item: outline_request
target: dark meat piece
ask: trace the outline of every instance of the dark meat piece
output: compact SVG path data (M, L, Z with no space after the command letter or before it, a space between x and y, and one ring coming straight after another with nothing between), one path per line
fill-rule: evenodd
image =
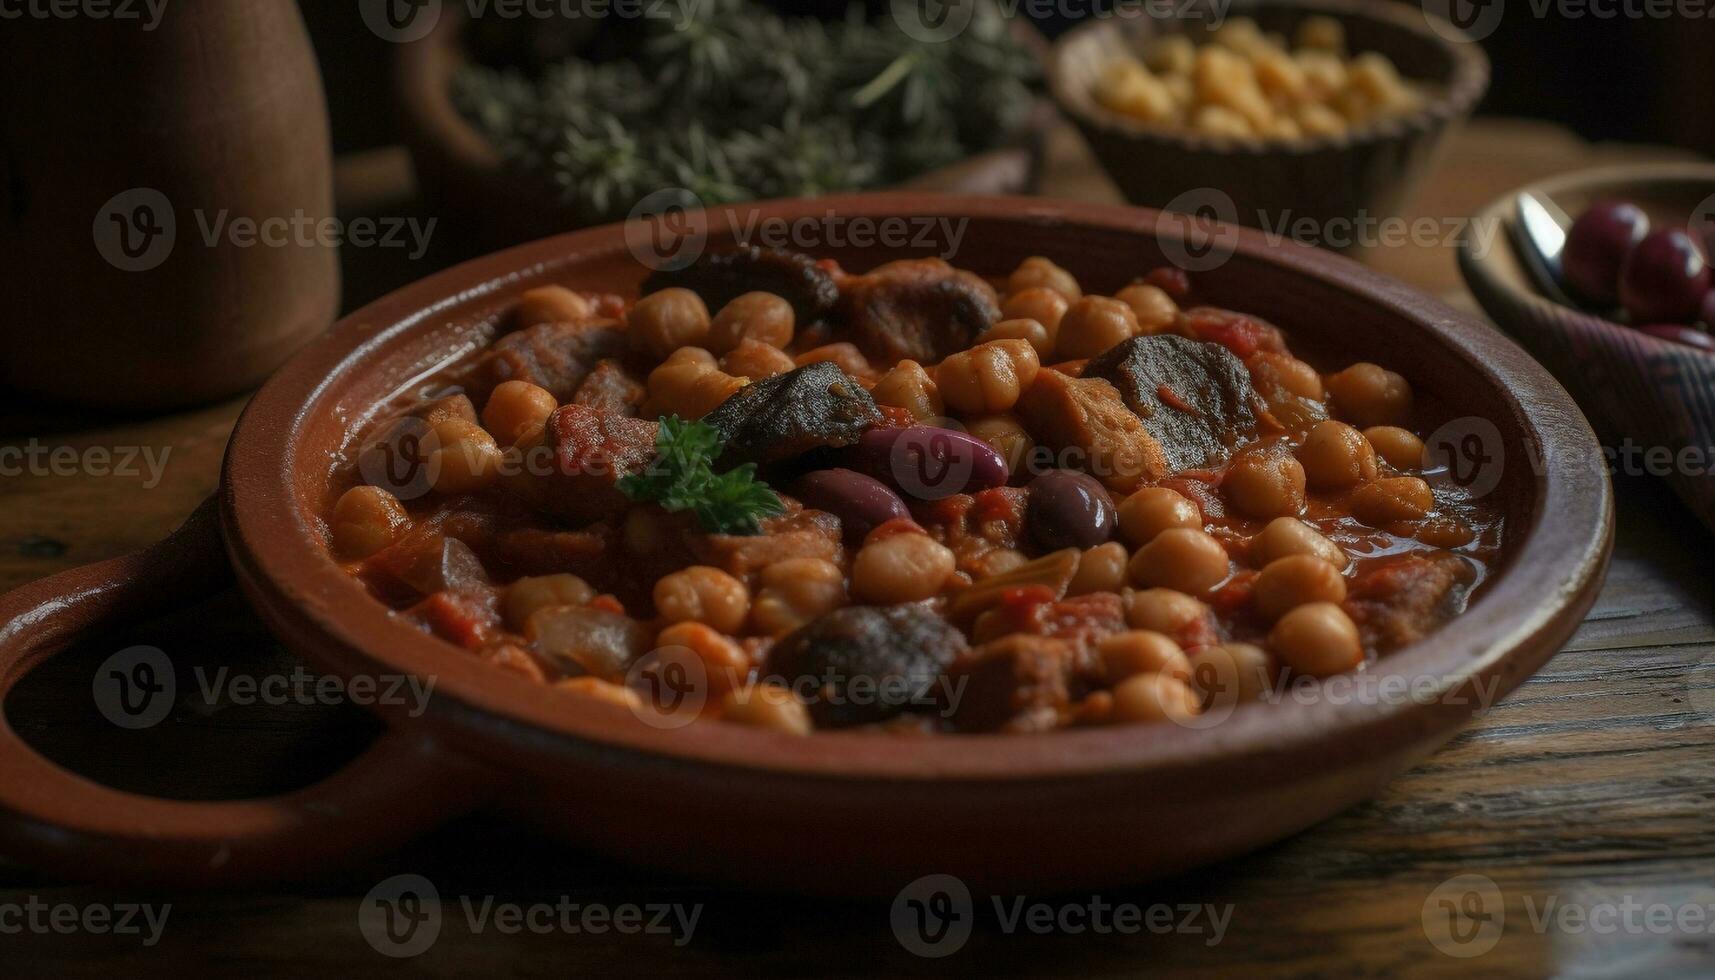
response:
M635 418L646 396L646 386L626 371L618 360L607 359L599 362L583 380L572 399L572 403Z
M1173 335L1133 337L1088 363L1082 375L1086 378L1101 378L1113 384L1129 408L1142 420L1145 428L1160 443L1172 471L1220 465L1241 442L1256 433L1258 400L1248 369L1226 347Z
M970 346L975 337L1000 318L999 300L992 286L973 273L956 269L939 258L894 261L863 275L851 277L842 285L839 313L853 341L871 358L887 365L908 358L930 365Z
M780 680L795 691L810 695L808 709L818 727L842 727L878 722L905 712L935 710L948 667L966 650L967 643L959 630L920 605L887 607L848 607L830 612L782 639L769 652L764 673Z
M1153 482L1168 473L1168 462L1162 446L1126 405L1114 385L1101 378L1072 378L1055 370L1041 370L1014 410L1036 442L1055 450L1059 467L1087 471L1115 493L1129 494L1145 483Z
M1016 634L982 645L962 656L950 669L948 690L958 694L951 706L953 723L960 731L1022 733L1048 731L1058 726L1062 714L1089 687L1080 677L1078 652L1072 642L1048 637Z
M505 487L536 510L582 526L623 512L630 502L615 486L622 477L642 471L654 460L657 424L574 404L561 406L549 417L541 442L521 446L524 465L505 475Z
M726 443L719 465L724 469L747 462L764 463L787 459L819 447L840 447L856 443L864 430L881 422L881 415L868 391L832 362L818 362L745 385L701 420L720 432Z
M626 330L616 321L587 321L582 323L543 323L501 337L477 366L470 385L475 400L483 402L494 387L508 380L523 380L543 387L562 402L570 401L594 365L601 360L623 356L628 348Z
M826 512L801 509L762 521L759 535L733 535L692 533L688 539L697 563L717 567L742 580L748 581L764 567L786 560L800 558L817 558L843 565L841 526L837 517Z
M1468 585L1472 577L1470 567L1458 556L1442 553L1432 557L1410 556L1359 573L1353 580L1345 608L1359 628L1366 646L1383 654L1417 641L1458 611L1464 594L1460 586Z
M1014 632L1064 640L1073 644L1080 656L1080 670L1099 671L1093 647L1101 638L1127 629L1121 597L1114 593L1094 593L1055 601L1051 594L1040 597L1040 601L1029 601L1029 597L1021 597L1021 601L1005 603L983 614L976 623L974 638L978 643L998 639Z
M812 257L795 252L751 245L731 251L706 254L682 269L656 271L645 280L641 289L641 296L676 286L696 292L711 312L717 312L738 295L754 291L772 293L791 302L798 325L806 325L826 315L834 307L840 292L832 277Z

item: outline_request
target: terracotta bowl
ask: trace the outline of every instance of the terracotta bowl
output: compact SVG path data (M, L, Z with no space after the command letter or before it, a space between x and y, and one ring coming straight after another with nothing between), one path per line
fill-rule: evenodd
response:
M575 229L587 224L573 209L560 204L557 189L547 179L508 167L496 147L459 112L451 100L452 78L469 60L462 38L467 18L452 5L445 5L435 27L421 39L400 45L394 63L394 96L420 188L438 209L454 217L489 247L501 247ZM1035 105L1024 128L1011 143L922 174L900 186L904 191L1009 194L1030 192L1039 176L1044 152L1044 135L1055 116L1051 104L1044 98ZM1028 28L1019 36L1026 45L1046 51L1046 41Z
M1663 476L1705 525L1715 531L1715 460L1708 457L1715 444L1715 353L1645 334L1597 315L1556 303L1536 290L1515 248L1516 194L1528 190L1543 195L1573 217L1598 199L1619 198L1637 202L1660 228L1674 222L1687 227L1700 207L1706 222L1715 203L1715 163L1676 163L1610 167L1561 175L1515 191L1494 202L1473 218L1486 233L1461 238L1458 261L1465 281L1486 312L1536 356L1570 389L1607 445L1622 451L1628 443L1642 452L1664 446L1678 461L1681 450L1696 449L1696 466L1658 465L1645 457L1616 456L1616 466L1638 466Z
M414 718L382 712L391 730L332 780L280 798L228 803L166 802L104 788L57 768L0 725L0 852L54 873L212 884L313 874L363 851L387 847L463 808L489 806L515 813L579 847L688 874L783 890L890 895L924 873L952 873L979 889L1030 890L1119 886L1233 856L1302 830L1369 796L1451 737L1488 695L1506 693L1538 669L1572 633L1596 596L1611 546L1612 501L1605 473L1584 465L1597 445L1567 394L1525 353L1485 325L1397 282L1328 253L1225 228L1231 258L1196 278L1201 294L1272 317L1304 344L1401 366L1424 395L1439 393L1496 427L1488 446L1511 537L1501 568L1467 612L1420 643L1384 658L1366 679L1414 684L1418 698L1330 697L1244 705L1210 727L1107 727L1014 737L955 735L910 739L847 732L798 737L714 721L665 731L614 705L587 702L511 677L389 615L328 557L319 520L352 427L382 399L482 340L523 289L549 282L596 290L632 290L645 273L618 225L520 246L438 274L357 312L301 353L257 394L232 436L219 495L172 539L149 553L69 572L0 598L0 692L75 636L207 589L228 560L247 598L284 643L321 671L346 676L436 678L427 711ZM711 248L731 240L729 229L825 216L967 221L955 264L993 275L1039 253L1070 267L1091 290L1111 291L1186 247L1153 211L1016 198L889 194L756 204L705 223ZM901 250L850 246L815 250L856 270L901 256Z
M1489 85L1489 62L1477 42L1447 40L1459 31L1413 4L1378 3L1373 0L1238 0L1225 15L1254 17L1264 30L1291 34L1298 24L1311 15L1329 15L1343 23L1351 52L1378 51L1391 59L1405 78L1429 82L1435 92L1413 113L1377 122L1346 135L1290 141L1228 140L1150 125L1104 107L1095 100L1091 89L1109 62L1160 34L1201 30L1205 22L1130 17L1096 18L1064 34L1053 46L1048 65L1049 86L1061 110L1075 122L1106 171L1132 204L1189 212L1212 207L1218 218L1254 227L1288 227L1306 218L1315 224L1317 243L1345 248L1355 221L1393 218L1437 160L1447 134L1469 116Z

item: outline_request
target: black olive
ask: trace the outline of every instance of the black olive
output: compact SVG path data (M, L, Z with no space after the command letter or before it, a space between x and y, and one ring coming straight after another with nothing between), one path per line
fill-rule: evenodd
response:
M1051 470L1035 478L1028 486L1029 496L1026 508L1026 526L1036 544L1045 550L1054 551L1069 547L1088 549L1105 543L1113 537L1117 526L1117 510L1111 497L1100 482L1088 474L1067 470Z

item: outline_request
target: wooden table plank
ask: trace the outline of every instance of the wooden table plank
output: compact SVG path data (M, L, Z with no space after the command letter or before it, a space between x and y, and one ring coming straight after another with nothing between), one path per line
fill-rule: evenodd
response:
M1601 932L1538 919L1551 899L1555 914L1632 903L1681 911L1715 905L1715 575L1709 537L1658 482L1621 480L1617 550L1607 585L1589 619L1545 670L1377 797L1297 837L1226 865L1104 896L1109 902L1230 905L1225 935L1009 934L986 906L967 945L945 960L918 959L897 942L886 903L818 902L737 893L580 854L493 816L461 819L417 843L324 882L236 896L148 895L54 882L19 868L0 869L0 959L9 975L92 976L155 968L337 973L384 962L358 931L357 906L372 886L395 873L425 874L440 888L447 917L435 947L406 965L418 975L452 976L478 972L804 976L964 972L1127 976L1150 970L1208 978L1252 971L1280 975L1420 975L1602 973L1613 975L1715 974L1714 907L1703 930ZM16 726L94 776L119 785L192 796L258 792L300 782L338 765L367 723L340 712L230 707L169 723L140 740L92 726L87 671L114 647L95 645L45 667L7 707ZM214 487L225 436L241 405L235 402L167 418L51 431L38 413L7 412L5 445L147 446L170 453L163 478L37 474L0 479L0 588L136 548L163 535ZM1543 174L1605 160L1664 155L1633 147L1588 147L1562 131L1534 124L1479 122L1461 135L1415 205L1417 214L1467 215L1500 191ZM681 948L662 936L473 934L456 896L524 902L676 902L703 908L693 939ZM120 901L172 901L173 909L158 947L116 936L5 934L5 910L33 897L81 906ZM281 670L288 660L230 597L144 631L180 657L217 657L255 671ZM1505 921L1493 948L1474 960L1448 956L1429 940L1424 922L1446 921L1436 888L1460 875L1482 875L1497 888ZM1365 254L1364 261L1463 303L1450 248L1425 246ZM1047 190L1065 196L1112 201L1113 191L1072 135L1056 137ZM399 206L399 158L376 155L348 165L346 188L360 187L366 209ZM364 256L353 293L365 299L423 271ZM219 649L197 654L186 634ZM1092 897L1056 896L1057 907Z

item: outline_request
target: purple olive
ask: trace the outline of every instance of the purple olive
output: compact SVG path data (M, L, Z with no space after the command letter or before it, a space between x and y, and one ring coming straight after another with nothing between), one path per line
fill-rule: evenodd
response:
M1649 220L1642 210L1628 201L1601 201L1586 209L1569 229L1561 258L1563 276L1573 292L1591 304L1611 307L1617 304L1621 271L1628 254L1649 231Z
M1688 323L1697 317L1704 299L1711 286L1711 273L1703 250L1684 229L1670 228L1649 233L1632 251L1623 268L1620 281L1620 301L1636 324L1669 323Z
M1070 547L1088 549L1105 543L1113 537L1117 526L1117 510L1111 497L1099 481L1084 473L1066 470L1051 470L1035 478L1028 486L1029 494L1026 511L1026 525L1035 543L1043 549L1052 551Z
M890 519L911 516L906 505L894 491L876 479L849 469L836 468L810 472L801 477L794 485L797 495L806 507L830 513L838 517L848 540L860 541L869 531Z
M854 467L898 489L908 496L922 500L938 500L956 494L1005 485L1010 474L1004 458L986 443L964 432L931 426L912 426L901 428L873 428L865 432L851 454Z
M1650 324L1636 328L1641 332L1657 338L1708 351L1715 352L1715 339L1708 333L1692 327L1675 324Z

